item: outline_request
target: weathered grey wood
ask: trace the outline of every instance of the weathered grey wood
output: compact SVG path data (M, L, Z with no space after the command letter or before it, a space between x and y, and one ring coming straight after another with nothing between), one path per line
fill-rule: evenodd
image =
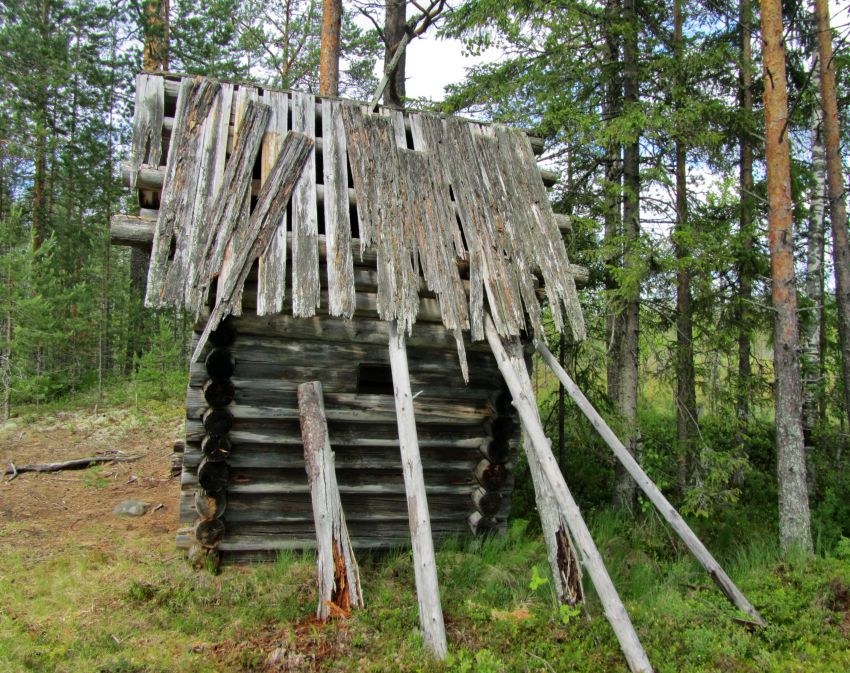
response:
M444 659L447 651L446 638L440 599L436 565L426 491L419 448L404 338L393 321L390 326L389 343L389 352L393 378L399 437L408 507L419 612L425 646L437 659Z
M589 531L558 467L540 419L532 386L523 358L508 353L490 317L485 315L485 333L511 394L529 441L524 446L526 453L539 464L542 477L547 482L557 500L558 508L567 520L572 537L575 541L583 564L593 582L608 620L620 644L630 669L635 673L642 671L653 671L628 615L615 589Z
M216 548L225 536L225 523L222 519L212 518L210 519L203 519L199 520L195 527L195 538L200 545L207 548Z
M468 516L467 521L469 528L474 535L480 535L495 532L504 533L506 529L506 525L504 521L500 521L491 517L486 517L476 510Z
M129 456L125 456L117 455L102 455L80 458L57 462L40 464L10 464L10 468L4 468L0 475L12 474L16 475L20 473L32 472L43 473L68 470L86 469L89 467L100 464L122 462L133 462L143 457L142 455Z
M536 165L530 144L523 134L504 128L497 128L496 135L500 146L512 163L513 172L518 184L525 188L516 196L530 205L530 211L537 226L531 230L536 258L543 275L556 327L562 329L560 305L563 304L574 338L578 341L585 339L585 325L574 281L569 271L569 263L561 234L555 221L549 200L542 182L536 178L535 169Z
M348 199L348 166L344 127L342 122L341 103L324 98L321 102L322 108L324 206L327 253L326 257L329 295L329 314L335 316L352 317L355 306L355 291L352 253L351 248L351 228Z
M226 406L232 402L235 396L235 388L231 380L227 380L223 381L209 380L204 383L202 390L204 398L209 405L213 407L222 407Z
M479 484L486 490L492 491L501 489L506 482L509 472L508 466L504 463L494 463L485 458L480 461L476 466L474 472L475 477Z
M169 259L173 243L181 255L188 243L185 239L184 225L186 218L192 219L195 200L195 183L197 176L197 155L199 147L199 137L203 128L203 124L218 92L218 84L207 80L187 80L183 84L179 107L178 122L172 144L152 248L145 302L148 307L160 306L165 302L169 286L167 282Z
M220 491L216 493L209 493L200 488L195 491L194 500L194 506L198 515L203 520L222 518L226 510L227 500L226 491Z
M497 491L489 491L481 487L479 487L472 491L471 496L472 501L476 509L484 516L493 516L498 512L502 504L502 495Z
M292 199L292 276L293 316L298 317L309 317L314 315L319 305L319 290L318 221L317 217L315 152L311 150L306 165L295 186ZM315 124L315 97L309 94L292 93L292 124L293 130L300 132L312 139L316 137Z
M758 623L764 626L764 620L758 612L729 577L681 516L647 475L597 411L548 349L541 343L536 348L575 403L588 419L643 492L682 540L728 600Z
M161 76L143 73L136 75L136 83L131 156L130 188L136 189L138 170L143 163L159 165L162 154L162 136L164 112L164 82Z
M284 212L265 253L259 257L257 300L257 314L262 316L282 312L286 289L286 273L288 246L286 213ZM279 153L284 136L288 129L288 97L285 93L273 91L265 91L262 99L270 106L271 116L263 141L261 157L261 185L268 179Z
M215 493L223 491L227 488L229 477L229 470L227 464L221 461L215 461L205 458L200 463L197 470L197 476L193 483L199 484L201 488L209 493ZM181 479L181 484L187 478L185 471Z
M211 233L200 253L201 262L197 266L192 282L192 287L197 296L206 297L207 291L215 275L220 273L230 241L243 213L244 198L249 198L250 182L256 157L261 145L263 135L270 113L268 106L260 103L250 102L243 116L243 123L246 127L227 162L221 188L215 200L209 216L209 225Z
M144 164L139 167L137 175L137 184L139 188L155 191L161 190L165 172L164 168ZM570 220L567 216L555 213L553 216L560 232L571 232ZM122 177L125 184L129 186L132 175L132 164L128 161L121 163ZM317 207L324 207L325 189L324 184L316 184ZM346 192L349 206L357 206L357 192L352 188L348 188ZM258 194L260 190L260 180L256 179L251 182L252 195ZM317 138L318 148L323 145L323 139ZM452 201L452 208L457 210L457 206ZM320 150L318 156L323 155Z
M364 606L358 567L349 536L336 479L334 456L327 430L321 382L313 381L299 385L298 395L301 430L304 448L304 462L311 490L317 546L318 595L317 618L324 620L336 612L348 613L351 609Z
M279 223L295 184L306 163L313 144L312 139L302 134L288 132L279 156L271 174L261 193L244 237L235 251L233 265L234 272L227 278L227 282L217 295L217 302L197 343L192 359L196 361L202 352L211 331L215 330L221 321L232 312L236 298L243 285L253 263L266 248L270 237Z

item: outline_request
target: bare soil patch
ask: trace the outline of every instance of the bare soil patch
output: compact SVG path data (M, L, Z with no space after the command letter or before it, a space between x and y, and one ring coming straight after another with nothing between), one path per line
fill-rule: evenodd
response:
M0 539L29 557L46 558L73 544L107 551L113 548L116 537L125 536L148 540L157 547L171 543L177 528L179 478L170 476L170 458L173 442L182 431L182 422L177 415L167 418L152 418L140 410L117 409L100 413L60 412L27 424L13 422L0 430L0 465L54 462L92 456L102 452L119 450L129 455L142 455L141 460L125 463L112 463L80 470L40 474L22 473L10 481L8 476L0 479ZM142 517L115 516L112 512L115 505L127 499L141 500L151 505Z

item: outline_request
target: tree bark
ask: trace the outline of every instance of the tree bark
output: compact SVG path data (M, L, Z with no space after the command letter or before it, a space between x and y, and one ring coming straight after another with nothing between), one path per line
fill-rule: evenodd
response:
M629 278L629 289L624 301L621 364L619 376L619 411L626 425L627 445L632 455L637 455L638 432L637 427L640 285L636 279ZM639 132L623 146L623 230L625 239L624 274L629 277L640 272L639 234L640 230L640 203ZM624 0L623 5L625 28L623 55L623 82L624 106L627 114L638 106L639 87L638 64L638 19L635 0ZM624 469L617 465L614 501L616 506L631 510L635 504L636 492L634 483Z
M740 135L739 183L740 191L739 234L741 238L741 256L737 263L738 295L734 310L735 323L738 327L738 371L736 401L738 425L738 442L742 447L749 420L749 397L751 393L750 383L751 379L750 305L752 294L752 257L754 244L753 217L753 143L747 123ZM741 113L748 122L753 110L752 81L752 57L751 48L752 12L750 0L740 0L740 104Z
M812 154L812 181L806 263L805 293L810 303L809 309L801 319L801 335L804 358L803 366L804 386L804 429L807 447L812 445L812 433L818 419L819 402L823 396L823 380L821 376L821 328L823 317L824 271L824 217L826 194L826 164L820 111L816 108L812 111L811 128ZM812 76L812 84L817 91L820 86L820 75L816 66Z
M339 93L340 36L342 17L342 0L323 0L323 9L321 38L319 91L319 95L337 97Z
M829 205L833 244L834 267L839 334L841 347L845 401L845 411L850 421L850 242L845 197L845 188L842 168L841 145L831 27L829 19L829 4L827 0L815 0L820 68L821 101L823 109L823 130L826 159Z
M611 140L606 149L605 203L604 218L604 248L609 251L606 261L605 288L607 297L606 318L606 332L608 336L606 370L607 394L616 406L619 399L619 374L621 366L622 340L622 320L619 299L615 296L619 284L611 270L622 265L622 144ZM621 112L622 90L620 75L620 35L615 31L614 24L621 10L619 0L607 0L605 28L606 50L606 95L603 116L611 124Z
M680 492L685 492L693 465L694 455L693 441L697 434L697 422L693 338L693 304L691 286L690 251L686 243L687 238L688 214L686 172L686 148L679 130L675 144L676 184L676 225L674 235L674 245L677 264L676 356L677 402L676 409ZM683 22L681 0L674 0L673 8L674 24L674 52L677 62L681 61L683 46L682 28ZM684 83L679 76L679 91L684 90ZM678 105L682 101L674 101Z
M169 0L146 0L144 7L144 20L143 33L144 37L143 56L143 69L147 71L167 71L169 63Z
M406 31L406 0L386 0L385 9L385 20L384 35L385 43L384 70L386 76L388 69L398 46ZM395 71L389 82L384 94L384 105L403 107L403 100L405 96L405 66L406 58L403 54L396 66Z
M812 547L803 436L801 378L793 248L793 210L790 169L790 146L787 129L788 114L781 0L761 0L761 27L763 48L766 168L769 206L768 241L770 250L774 323L775 416L779 507L779 526L782 549L787 552L795 548L810 554Z

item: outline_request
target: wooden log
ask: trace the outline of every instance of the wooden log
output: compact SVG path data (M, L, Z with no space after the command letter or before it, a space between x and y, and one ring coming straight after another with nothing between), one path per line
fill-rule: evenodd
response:
M315 380L298 386L298 397L301 429L303 440L305 466L311 490L317 545L318 599L317 618L323 620L341 613L346 616L352 608L363 607L363 600L358 567L349 536L336 479L333 453L329 439L324 407L321 383Z
M195 491L194 500L195 509L198 515L204 520L214 519L223 517L226 510L227 500L227 495L225 490L211 493L200 488Z
M467 524L473 535L481 535L496 532L501 532L505 526L505 522L501 522L494 518L485 516L477 511L469 515L467 519Z
M235 397L235 388L233 382L229 380L221 381L217 381L212 379L203 384L203 394L206 401L211 407L224 407L231 403Z
M201 446L201 450L204 456L211 461L221 461L227 459L232 447L230 441L226 436L214 435L206 435L202 441Z
M530 441L524 445L527 454L540 465L542 476L548 483L557 501L559 510L565 517L585 568L594 584L607 618L619 642L630 669L633 673L653 671L649 661L626 611L606 570L600 554L559 469L539 416L532 385L523 358L517 355L508 353L491 319L485 315L485 333L510 391L524 428Z
M440 598L436 564L423 471L419 448L404 338L393 321L390 325L389 344L389 357L392 370L400 446L407 499L420 620L426 649L437 659L445 659L447 651L446 637Z
M212 461L206 458L199 464L197 475L197 482L203 489L209 493L216 493L226 489L229 481L229 469L226 462L218 461ZM184 472L184 477L183 482L186 476Z
M472 502L477 510L484 516L493 516L500 510L502 503L502 495L497 491L488 491L480 487L474 490L471 495Z
M217 348L226 348L232 346L236 339L237 334L235 321L225 320L220 323L218 327L210 333L209 340L212 345Z
M225 522L221 519L214 518L212 519L205 519L199 520L195 527L195 538L200 545L207 548L214 548L224 539L225 531Z
M198 544L190 544L186 541L182 546L188 547L187 560L194 569L199 570L208 569L215 573L219 570L221 563L221 553L216 549L208 548ZM178 542L178 547L181 546Z
M487 460L493 463L505 463L511 461L516 444L515 440L510 436L501 436L494 438L485 440L481 446L481 452Z
M536 347L546 363L554 373L572 399L585 415L630 475L704 568L726 598L739 609L746 613L759 625L764 626L765 622L758 612L729 577L681 516L647 475L579 388L546 347L541 343Z
M142 455L127 456L121 455L99 455L95 456L74 459L65 461L41 464L31 464L17 465L11 462L9 468L5 469L2 474L15 475L28 472L42 473L69 470L87 469L89 467L99 464L121 462L132 462L141 459Z
M202 417L202 421L204 430L211 435L222 436L227 434L231 429L233 425L233 414L227 409L219 407L212 407L205 410Z
M497 491L502 488L507 480L509 469L504 463L494 463L485 458L480 461L476 466L474 471L475 477L479 484L487 491Z
M235 369L235 360L230 350L225 348L215 348L208 352L204 362L205 369L208 376L214 380L226 380L232 377Z
M138 168L144 163L158 165L162 155L162 136L164 117L164 98L165 94L163 78L147 73L140 73L136 77L135 103L132 130L131 158L130 163L132 168L129 187L135 190Z

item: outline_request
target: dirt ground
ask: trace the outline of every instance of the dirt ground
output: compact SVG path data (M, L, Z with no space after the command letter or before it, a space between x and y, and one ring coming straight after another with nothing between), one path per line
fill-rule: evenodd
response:
M134 462L109 463L87 469L49 473L22 473L10 481L8 474L0 478L0 533L8 544L37 559L46 558L64 547L64 542L106 550L113 544L116 534L149 540L152 546L172 544L177 527L179 478L170 475L173 441L182 435L182 421L177 417L153 420L141 410L118 409L97 414L62 412L40 418L34 423L17 423L14 419L0 429L0 468L7 471L11 465L54 462L97 455L116 450L127 456L142 456ZM118 516L111 511L120 501L133 499L148 503L147 513L140 517ZM98 526L85 525L97 520ZM2 535L3 529L14 535Z

